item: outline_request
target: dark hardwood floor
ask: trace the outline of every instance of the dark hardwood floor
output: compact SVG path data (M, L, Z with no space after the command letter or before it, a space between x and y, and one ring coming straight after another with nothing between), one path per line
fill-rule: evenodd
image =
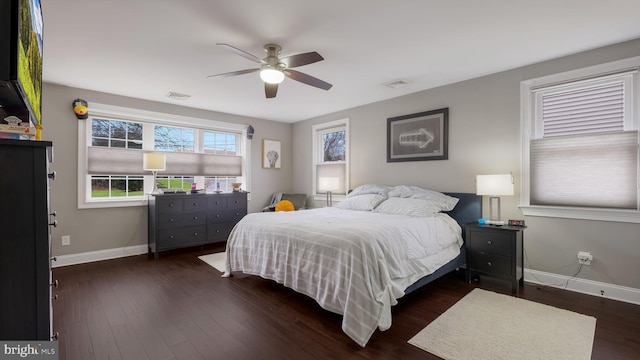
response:
M439 359L407 343L409 339L477 286L497 292L508 293L510 286L505 283L483 278L478 283L467 284L461 274L452 273L404 297L393 309L393 324L389 330L375 333L365 348L360 347L342 332L340 316L324 310L313 300L273 282L254 276L236 274L231 278L221 278L218 271L199 260L196 256L225 250L220 245L165 253L157 260L145 255L58 268L54 268L54 278L60 280L60 287L53 292L59 297L54 304L54 330L59 332L59 358L72 360L105 359L405 359ZM519 297L597 317L597 323L592 359L633 359L640 355L640 306L566 291L525 284L519 293Z

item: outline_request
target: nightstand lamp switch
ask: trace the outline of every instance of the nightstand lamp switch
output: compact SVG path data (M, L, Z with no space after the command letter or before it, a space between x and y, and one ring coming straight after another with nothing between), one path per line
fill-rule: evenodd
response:
M490 218L484 221L485 224L501 226L505 224L505 222L501 220L500 211L501 213L500 202L500 196L509 195L514 195L514 191L513 176L510 174L500 174L496 175L476 175L476 194L490 196L489 200L490 210Z

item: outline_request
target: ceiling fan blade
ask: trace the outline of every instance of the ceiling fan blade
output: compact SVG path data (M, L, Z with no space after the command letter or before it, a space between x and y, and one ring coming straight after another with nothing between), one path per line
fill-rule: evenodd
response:
M298 71L286 69L285 71L285 75L290 78L308 85L313 86L325 90L329 90L333 85L314 77L303 73Z
M256 69L248 69L230 72L219 74L207 76L207 78L220 77L228 77L232 76L241 75L258 71L261 69L257 68L254 68Z
M320 61L325 59L317 52L309 52L307 53L299 54L290 56L280 59L284 64L288 68L292 68L301 66L306 65Z
M278 88L278 84L273 84L265 83L265 92L266 98L275 98L277 93Z
M216 45L223 47L245 58L258 63L264 63L264 61L256 56L245 51L225 43L217 43Z

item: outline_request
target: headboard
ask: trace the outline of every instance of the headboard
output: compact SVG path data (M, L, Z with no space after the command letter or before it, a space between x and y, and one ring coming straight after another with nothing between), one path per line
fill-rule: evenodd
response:
M482 196L479 196L473 193L444 193L448 195L460 199L453 210L446 212L451 217L456 220L463 230L463 237L465 237L464 230L464 225L471 222L475 222L482 217Z

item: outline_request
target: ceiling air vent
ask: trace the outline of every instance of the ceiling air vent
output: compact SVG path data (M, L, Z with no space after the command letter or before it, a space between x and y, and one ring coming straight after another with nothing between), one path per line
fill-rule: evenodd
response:
M169 92L167 95L168 98L176 100L181 100L183 101L188 99L191 97L190 95L182 94L174 92Z
M383 84L386 86L392 88L397 88L405 86L409 84L409 82L405 80L399 79Z

